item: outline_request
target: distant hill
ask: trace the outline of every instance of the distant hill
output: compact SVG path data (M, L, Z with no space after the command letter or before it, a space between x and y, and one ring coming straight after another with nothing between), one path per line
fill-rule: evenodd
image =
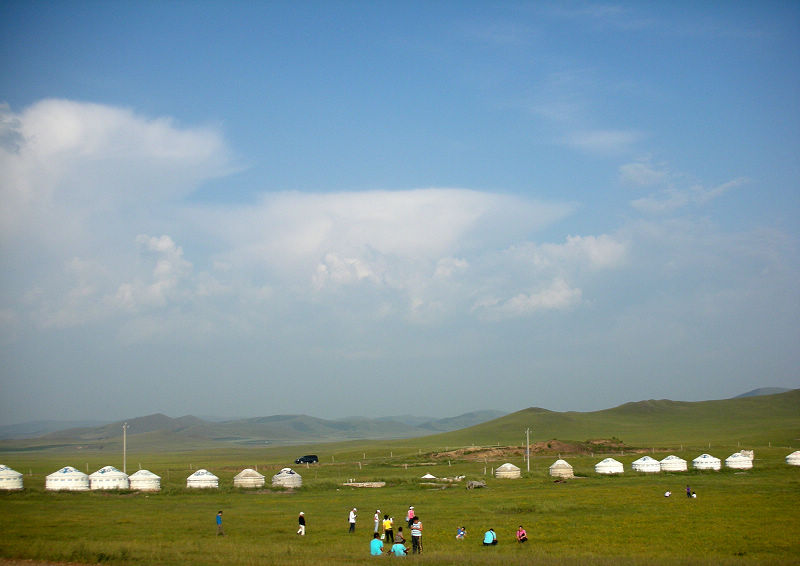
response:
M426 437L426 442L448 446L463 446L500 444L517 447L523 443L526 429L531 428L531 441L553 440L582 442L597 439L610 439L639 447L693 445L698 446L721 443L767 444L790 446L800 443L800 388L770 395L742 396L730 399L698 402L650 400L627 403L614 408L591 412L559 412L533 407L495 418L497 411L482 411L419 423L414 425L392 420L355 417L336 420L328 420L302 415L278 415L221 422L211 422L191 416L176 418L158 414L128 420L128 440L140 450L160 451L211 448L223 443L245 445L281 444L286 445L353 440L378 440ZM65 449L120 450L122 442L122 421L97 427L83 427L50 433L34 438L22 438L0 441L0 451Z
M787 388L771 387L767 387L763 388L759 388L742 394L733 398L755 397L754 396L772 395L786 392L792 390Z
M126 421L128 439L140 446L149 446L154 449L189 448L209 446L218 443L235 443L244 445L289 444L365 439L410 438L474 425L505 414L499 411L479 411L448 418L431 420L425 417L417 417L418 426L385 418L373 419L360 417L332 420L321 419L305 415L277 415L220 422L212 422L192 416L172 418L160 413L98 426L82 426L27 436L11 436L13 429L0 446L0 450L24 449L29 450L61 448L112 449L122 444L123 425Z
M630 445L658 442L662 444L703 444L736 441L780 444L786 446L797 445L800 440L800 388L782 393L702 402L682 402L666 400L651 400L627 403L611 409L592 412L555 412L539 408L529 408L483 424L431 437L432 441L451 446L476 444L481 445L497 443L519 445L523 443L526 428L531 428L531 440L554 439L576 441L605 438L617 438Z
M16 424L0 426L0 439L23 438L32 438L42 436L46 434L61 430L83 427L95 427L105 425L106 421L68 421L40 420Z

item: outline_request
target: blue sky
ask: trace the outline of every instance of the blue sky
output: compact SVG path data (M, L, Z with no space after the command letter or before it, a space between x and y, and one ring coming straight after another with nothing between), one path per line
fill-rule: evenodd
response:
M756 3L224 2L5 2L0 9L0 339L3 424L41 418L124 418L151 413L249 416L296 412L328 417L411 413L448 416L475 409L594 410L648 397L693 400L729 397L760 386L798 387L800 152L800 6L791 2Z

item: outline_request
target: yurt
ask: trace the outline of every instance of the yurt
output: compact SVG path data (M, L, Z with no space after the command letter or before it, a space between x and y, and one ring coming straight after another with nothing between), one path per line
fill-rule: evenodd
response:
M800 451L796 451L786 456L785 460L787 464L795 466L800 466Z
M550 466L549 471L550 476L554 477L563 478L574 478L573 467L564 460L562 459L558 459Z
M219 488L219 480L217 476L205 469L199 469L187 478L187 488Z
M601 474L620 474L624 472L623 464L620 462L612 458L606 458L599 462L595 466L595 472Z
M51 474L46 477L45 488L52 491L88 491L90 485L89 476L70 466L67 466Z
M290 488L297 488L302 486L302 476L290 468L282 468L280 472L272 477L272 485Z
M669 455L660 461L661 471L687 471L687 464L686 460L674 455Z
M661 470L661 465L659 461L649 456L644 456L632 462L632 470L634 471L648 473L659 473Z
M0 490L23 490L23 474L16 471L5 465L0 465Z
M737 452L730 455L725 461L725 466L729 468L736 469L751 469L753 466L753 462L751 458L741 452Z
M142 469L129 476L130 489L141 491L160 491L161 487L160 482L161 478L157 475L145 469Z
M495 471L495 478L514 479L521 477L521 472L520 468L510 463L505 463L497 468Z
M426 475L421 476L421 479L437 479L436 476L433 475L429 473L424 474Z
M721 466L721 462L720 459L708 454L703 453L699 456L693 460L693 468L700 470L720 470Z
M128 475L112 466L105 466L89 476L90 486L91 490L129 489L129 479Z
M233 482L234 487L247 488L257 488L265 486L265 476L253 469L248 468L243 470L234 477Z

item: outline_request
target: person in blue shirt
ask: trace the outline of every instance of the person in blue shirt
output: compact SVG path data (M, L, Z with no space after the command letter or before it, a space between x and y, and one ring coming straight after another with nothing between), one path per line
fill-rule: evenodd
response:
M373 556L381 556L383 549L383 541L380 540L380 536L378 533L374 533L374 537L370 543L370 554Z
M496 534L491 527L484 535L483 546L497 545L497 538Z
M222 515L223 513L221 509L217 514L216 516L217 534L219 536L224 536L224 534L222 522Z
M395 556L406 556L409 550L401 543L397 542L390 548L389 554Z

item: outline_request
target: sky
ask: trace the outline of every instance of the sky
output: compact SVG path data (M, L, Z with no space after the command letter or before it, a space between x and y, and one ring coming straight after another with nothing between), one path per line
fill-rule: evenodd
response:
M326 418L409 414L445 417L480 409L598 410L641 399L702 400L728 398L762 386L800 388L800 4L793 2L209 2L34 2L9 0L0 8L0 425L42 419L120 419L156 413L242 417L300 413Z

